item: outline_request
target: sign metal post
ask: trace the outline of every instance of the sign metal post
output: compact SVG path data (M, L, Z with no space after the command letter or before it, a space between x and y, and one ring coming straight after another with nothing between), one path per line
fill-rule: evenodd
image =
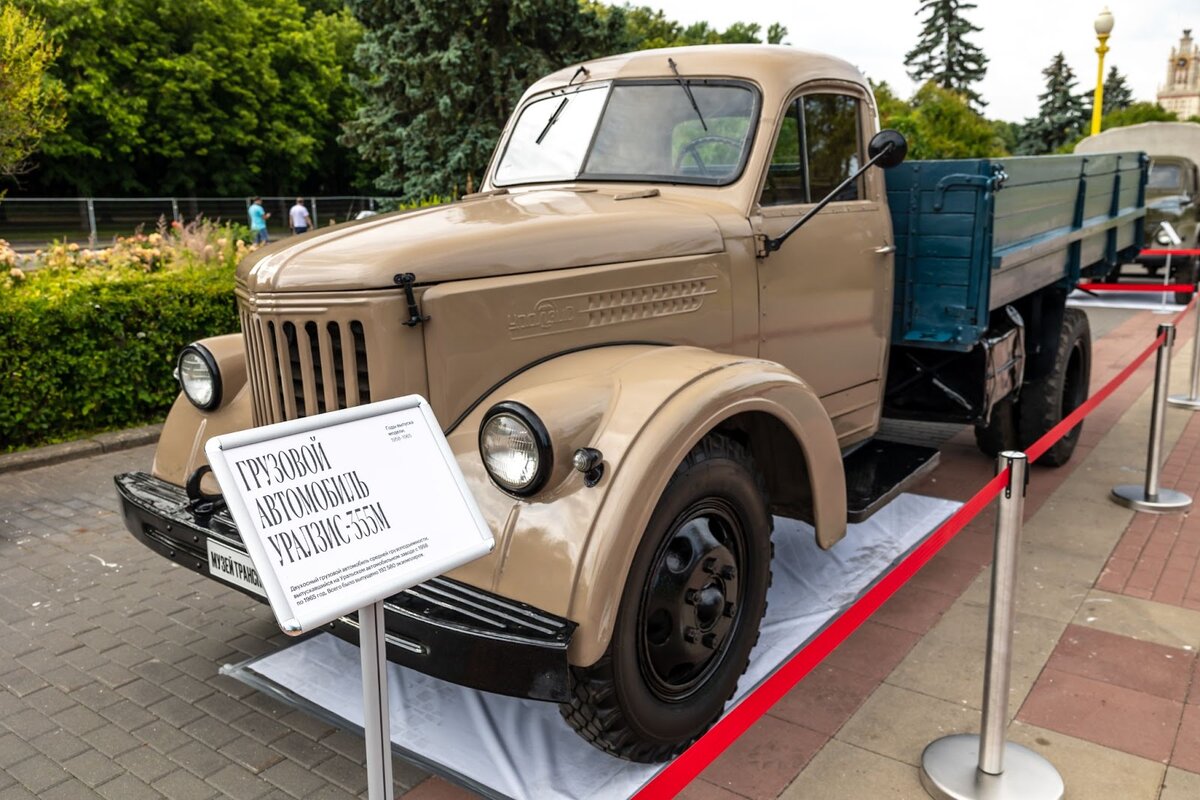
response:
M205 449L252 563L239 562L245 555L224 544L212 545L209 559L228 564L225 579L261 582L280 627L291 636L311 631L354 611L358 611L363 689L363 718L370 800L389 800L393 797L384 600L391 595L481 557L492 550L494 539L472 496L441 428L423 397L410 396L279 423L210 439Z
M384 603L380 601L359 610L361 663L363 684L364 735L365 739L368 775L368 795L371 800L393 800L393 789L390 726L390 715L384 618Z

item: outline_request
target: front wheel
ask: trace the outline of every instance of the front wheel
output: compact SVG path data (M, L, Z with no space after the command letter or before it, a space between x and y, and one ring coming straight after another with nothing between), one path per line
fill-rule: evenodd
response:
M771 576L771 521L762 484L752 459L741 444L722 434L711 434L701 441L678 467L659 500L631 565L608 651L593 666L572 668L572 699L559 707L564 718L582 737L608 753L634 761L651 763L668 760L684 750L717 720L747 666L765 608Z

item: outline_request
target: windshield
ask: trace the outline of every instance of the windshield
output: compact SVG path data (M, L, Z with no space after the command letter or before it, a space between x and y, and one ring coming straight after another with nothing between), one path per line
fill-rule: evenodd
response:
M725 81L665 81L617 82L554 93L534 99L522 109L496 170L494 183L499 186L527 183L581 180L654 181L722 186L736 179L742 171L757 112L757 94L747 85Z
M1179 189L1182 184L1182 172L1180 166L1176 164L1158 163L1152 163L1147 188L1152 189Z

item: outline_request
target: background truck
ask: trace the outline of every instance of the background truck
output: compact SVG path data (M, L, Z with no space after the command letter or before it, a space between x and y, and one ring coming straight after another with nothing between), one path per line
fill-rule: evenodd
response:
M885 415L975 424L985 451L1024 444L1048 429L1087 395L1091 346L1086 317L1064 304L1079 275L1130 258L1141 242L1146 162L1137 154L901 163L907 144L895 131L879 131L870 85L845 61L784 46L715 46L634 53L574 65L529 88L502 135L481 192L439 208L376 217L280 242L253 254L238 269L236 293L243 331L192 343L178 357L181 394L167 420L151 472L116 476L127 526L138 539L173 561L258 595L241 540L206 471L202 444L213 435L411 393L428 397L498 545L490 556L390 598L386 607L390 659L474 688L560 703L565 721L596 746L624 758L657 762L679 753L717 718L748 662L770 585L773 515L803 519L823 549L936 464L936 450L877 439ZM1077 431L1046 455L1052 464L1069 458ZM357 638L354 616L332 624L339 636Z
M1074 148L1077 154L1091 155L1130 150L1146 152L1151 161L1147 190L1146 238L1151 249L1200 249L1200 122L1151 122L1104 131L1085 138ZM1200 258L1193 256L1175 256L1170 259L1169 281L1173 283L1195 285L1200 279ZM1154 277L1167 265L1167 258L1162 255L1142 255L1136 259ZM1169 235L1162 227L1164 222L1171 225L1182 242L1175 246ZM1176 302L1183 304L1191 300L1192 291L1176 292ZM1107 277L1114 282L1120 278L1120 264Z

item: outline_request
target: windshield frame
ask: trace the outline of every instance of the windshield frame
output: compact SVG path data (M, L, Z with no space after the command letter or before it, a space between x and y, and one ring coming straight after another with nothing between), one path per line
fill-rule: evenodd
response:
M750 80L728 77L683 77L664 76L646 78L606 79L594 82L557 87L530 97L514 113L503 141L489 169L491 184L497 188L574 183L642 183L706 187L724 187L737 182L743 177L752 152L761 120L762 106L762 94L760 88ZM567 97L576 92L589 88L601 88L595 84L604 85L605 99L580 166L585 168L589 161L612 97L614 87L644 85L675 85L681 93L685 82L692 89L698 86L730 86L750 91L751 98L750 121L736 170L722 177L707 179L702 176L659 175L581 172L574 176L543 180L529 180L501 182L495 178L506 155L519 119L529 106L536 102L557 97Z

